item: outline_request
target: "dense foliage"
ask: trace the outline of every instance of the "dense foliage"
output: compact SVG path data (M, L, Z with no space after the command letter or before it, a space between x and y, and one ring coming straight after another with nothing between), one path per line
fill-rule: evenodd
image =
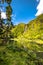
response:
M43 65L43 14L39 16L35 19L31 21L27 24L21 23L17 25L13 26L13 27L12 29L11 21L11 17L10 17L12 13L12 8L10 6L11 0L2 0L4 4L4 1L8 3L8 6L6 8L6 12L7 18L6 23L7 24L3 23L3 21L0 17L0 20L2 24L0 27L0 65ZM4 24L4 26L2 25Z

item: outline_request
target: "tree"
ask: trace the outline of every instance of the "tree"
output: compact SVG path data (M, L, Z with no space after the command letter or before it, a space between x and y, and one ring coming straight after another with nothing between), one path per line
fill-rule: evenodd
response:
M9 4L6 6L6 18L7 18L5 22L5 20L1 18L1 10L0 11L0 38L1 42L0 43L5 44L10 40L12 34L11 31L11 24L12 24L11 20L12 10L11 5L10 5L12 0L0 0L0 4L3 4L2 5L2 6L0 5L0 10L1 8L2 9L4 3L5 3Z

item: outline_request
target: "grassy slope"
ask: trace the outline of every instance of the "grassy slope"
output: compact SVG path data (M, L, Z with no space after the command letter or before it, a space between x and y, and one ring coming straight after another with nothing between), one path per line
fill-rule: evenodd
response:
M32 50L41 51L43 51L43 46L42 48L43 44L43 14L39 16L35 19L31 21L27 24L23 24L23 23L17 25L12 31L13 33L14 31L14 36L15 36L14 40L20 43L20 45L23 45L27 47ZM36 48L36 49L35 50L35 48Z

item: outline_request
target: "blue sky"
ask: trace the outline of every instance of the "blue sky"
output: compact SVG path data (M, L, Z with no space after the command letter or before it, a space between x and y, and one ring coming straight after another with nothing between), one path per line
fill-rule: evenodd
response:
M12 12L12 21L14 24L17 24L23 22L23 23L28 23L29 21L35 18L35 13L36 15L40 13L40 7L38 7L39 10L39 12L36 14L37 11L37 7L39 3L39 0L12 0L11 5L12 6L13 12ZM2 16L6 18L5 13L4 12L2 12ZM6 4L4 4L3 6L6 6ZM43 0L42 1L40 0L41 2L43 2ZM43 3L42 4L43 5ZM38 2L37 1L38 1ZM39 6L40 6L40 5ZM4 9L5 10L5 9ZM4 16L3 15L4 15Z
M14 17L12 19L13 23L16 24L17 24L21 22L27 23L31 20L35 18L35 15L37 11L36 6L37 8L38 2L35 0L12 0L12 5L11 3L13 11L13 15Z

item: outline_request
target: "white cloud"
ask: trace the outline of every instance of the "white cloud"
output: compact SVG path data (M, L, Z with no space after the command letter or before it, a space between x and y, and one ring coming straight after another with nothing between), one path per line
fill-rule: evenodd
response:
M39 5L38 3L37 10L38 10L36 14L34 15L36 16L40 16L38 15L43 14L43 0L40 0ZM37 1L38 1L39 0L37 0Z
M6 18L6 13L5 12L1 12L1 17L2 19L6 19L7 17Z

